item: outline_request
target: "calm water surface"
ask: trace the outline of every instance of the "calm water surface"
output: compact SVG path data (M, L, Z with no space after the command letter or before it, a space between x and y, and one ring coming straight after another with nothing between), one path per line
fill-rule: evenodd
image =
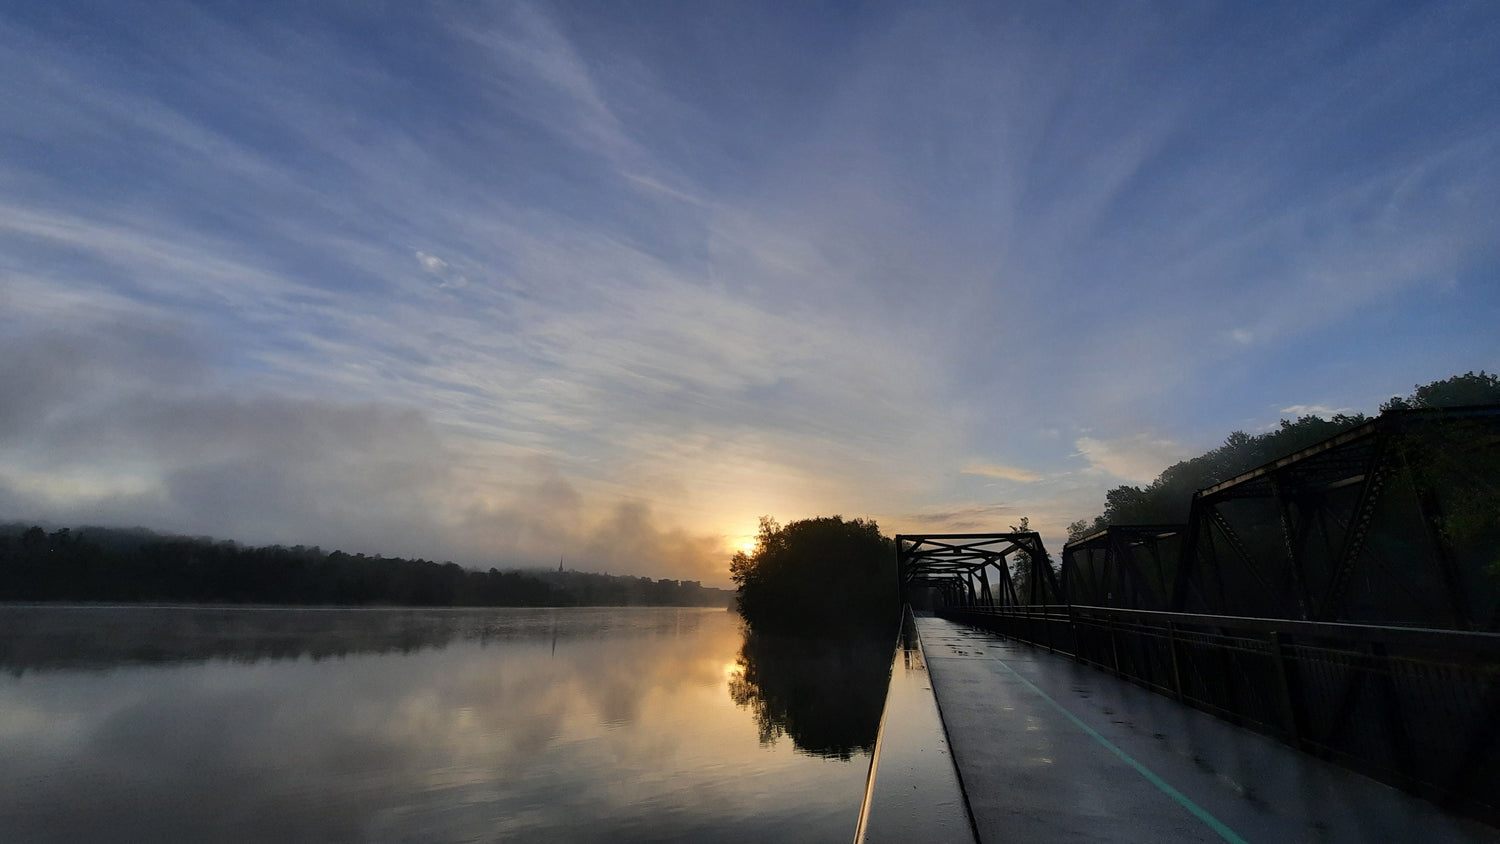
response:
M382 610L0 607L0 839L19 842L124 840L541 841L848 841L855 827L891 649L817 648L745 639L736 616L723 610L647 609Z

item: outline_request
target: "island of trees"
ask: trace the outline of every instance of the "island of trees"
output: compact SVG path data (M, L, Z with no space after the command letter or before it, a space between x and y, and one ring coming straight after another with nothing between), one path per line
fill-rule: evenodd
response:
M143 529L65 528L50 531L25 523L0 526L0 601L160 602L295 605L484 606L729 606L734 593L692 581L660 580L569 571L475 571L453 563L322 551L318 547L244 546L229 541L161 535Z
M735 553L731 563L731 575L737 586L737 607L752 630L761 633L876 632L893 636L899 619L899 602L894 543L880 532L875 521L857 518L846 521L840 515L799 520L782 526L770 517L762 517L754 551Z
M769 517L762 517L754 551L734 554L730 569L737 587L737 606L748 630L729 689L734 702L753 711L764 743L769 743L786 734L802 752L847 760L853 752L870 751L876 741L899 619L898 588L894 545L873 520L832 516L793 521L784 526Z

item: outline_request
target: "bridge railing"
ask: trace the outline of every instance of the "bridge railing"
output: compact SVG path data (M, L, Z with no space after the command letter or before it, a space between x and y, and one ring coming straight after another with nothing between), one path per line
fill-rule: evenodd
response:
M942 615L1060 652L1175 699L1495 824L1500 820L1500 719L1500 634L1164 612L1085 606L1050 606L949 608Z

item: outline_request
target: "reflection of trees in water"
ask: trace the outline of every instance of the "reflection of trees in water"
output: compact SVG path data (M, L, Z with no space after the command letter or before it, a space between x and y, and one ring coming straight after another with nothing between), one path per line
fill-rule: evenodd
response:
M848 759L854 751L872 751L876 739L889 680L893 646L890 637L821 638L765 635L747 632L735 672L728 687L735 704L750 709L756 717L762 743L770 744L782 736L790 736L798 749L813 755Z
M696 631L706 610L670 608L602 609L587 608L399 609L330 608L82 607L24 605L0 607L0 669L16 675L28 670L103 669L126 665L200 662L214 659L250 663L266 660L309 658L317 660L363 654L409 653L446 647L455 642L495 643L525 640L551 644L554 654L557 639L682 635Z

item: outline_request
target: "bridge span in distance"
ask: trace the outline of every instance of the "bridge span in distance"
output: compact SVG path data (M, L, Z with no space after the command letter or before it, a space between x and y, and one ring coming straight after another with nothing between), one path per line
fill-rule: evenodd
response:
M1057 568L1035 532L897 536L898 566L904 597L919 608L907 627L921 639L923 677L941 715L944 754L952 754L973 836L983 840L1500 840L1500 639L1500 537L1484 522L1457 518L1500 506L1491 465L1500 463L1500 406L1389 414L1196 493L1187 524L1116 525L1068 543ZM878 800L862 829L867 840L882 840Z

